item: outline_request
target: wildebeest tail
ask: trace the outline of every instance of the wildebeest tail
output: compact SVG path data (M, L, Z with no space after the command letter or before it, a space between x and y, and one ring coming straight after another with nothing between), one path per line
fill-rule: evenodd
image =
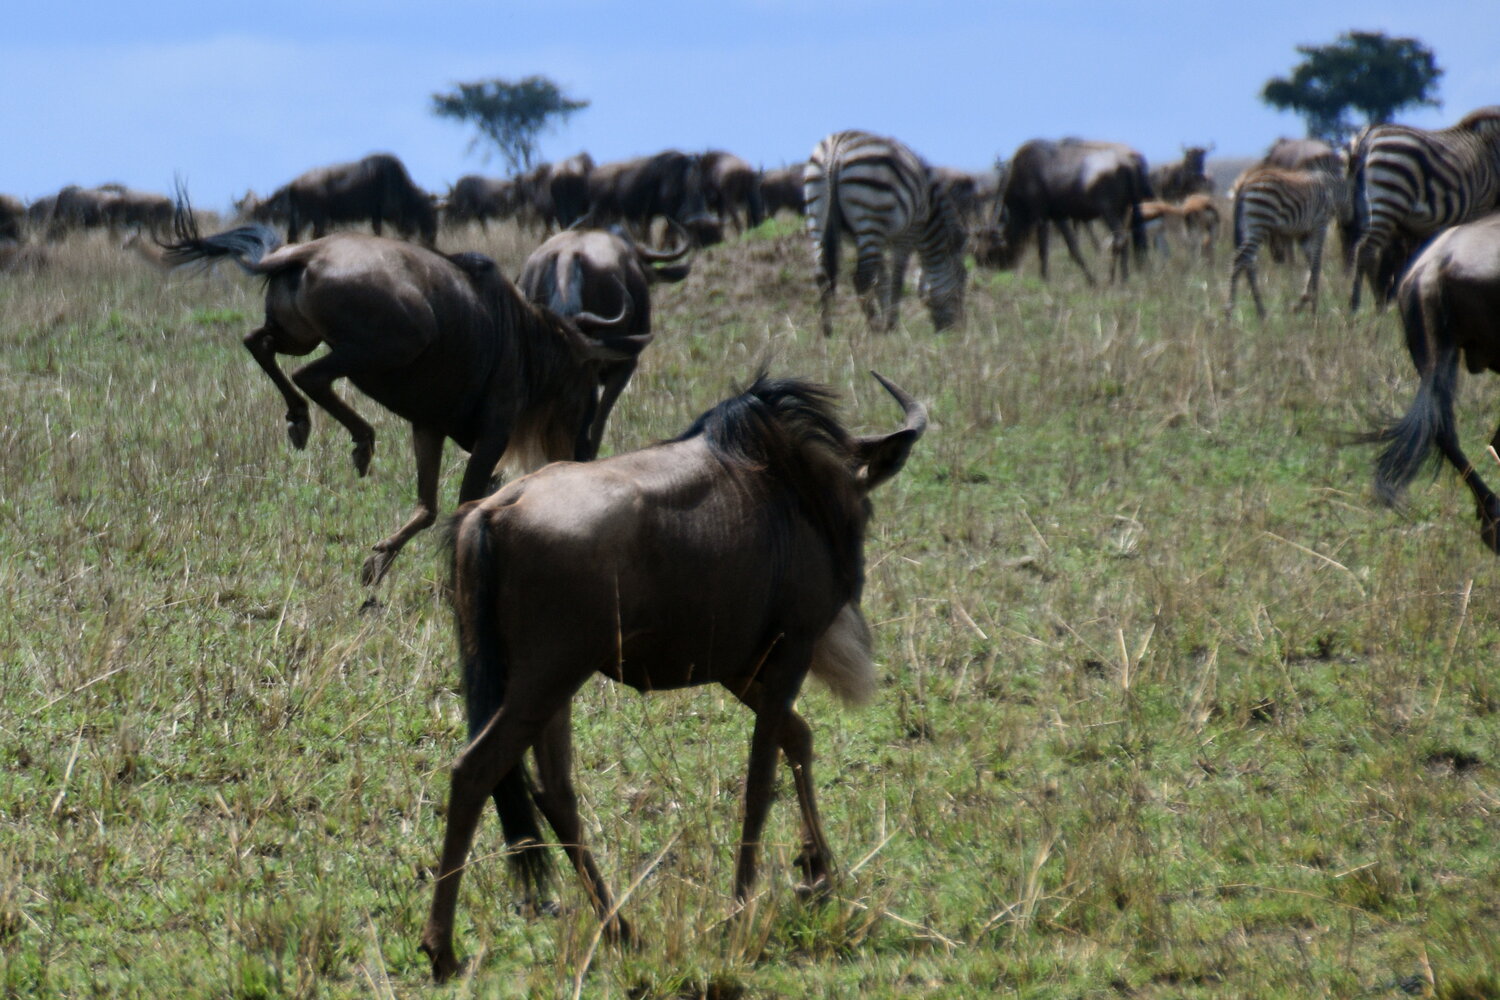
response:
M1377 460L1375 483L1377 493L1386 503L1394 503L1431 456L1431 446L1439 437L1452 434L1453 404L1459 358L1457 345L1439 329L1444 320L1441 303L1429 303L1419 289L1412 289L1412 295L1403 290L1401 306L1408 344L1421 375L1417 394L1403 418L1368 439L1388 444Z
M281 245L281 237L268 226L256 223L206 237L200 235L185 187L179 182L176 193L173 223L175 242L162 245L165 259L174 265L231 257L248 273L258 273L254 265Z
M469 740L475 739L502 705L508 680L509 660L497 618L498 553L483 512L468 506L455 515L453 526L453 597L458 633ZM513 869L524 884L529 898L548 882L551 870L534 803L530 777L523 760L500 780L492 794Z

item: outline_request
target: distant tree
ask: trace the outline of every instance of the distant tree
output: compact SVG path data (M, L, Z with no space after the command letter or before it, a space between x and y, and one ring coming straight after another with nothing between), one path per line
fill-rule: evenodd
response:
M1305 57L1288 78L1279 77L1269 80L1262 89L1261 100L1279 109L1295 111L1306 119L1309 135L1339 143L1357 127L1345 115L1350 109L1362 113L1369 124L1388 122L1397 110L1412 105L1438 106L1435 94L1437 80L1442 74L1432 51L1415 38L1391 38L1382 33L1352 31L1341 34L1335 43L1321 46L1299 45L1296 50Z
M456 91L432 95L432 114L471 123L479 132L470 143L469 151L486 139L495 146L513 174L529 169L537 159L537 138L551 119L564 120L575 112L588 107L589 102L572 99L564 95L555 83L545 77L534 75L515 82L497 78L456 85Z

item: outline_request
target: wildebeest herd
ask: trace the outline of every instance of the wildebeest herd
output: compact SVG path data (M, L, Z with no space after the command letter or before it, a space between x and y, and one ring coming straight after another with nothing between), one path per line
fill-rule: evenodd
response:
M938 331L963 323L970 265L1010 269L1033 238L1044 280L1053 228L1090 285L1097 283L1078 240L1102 222L1112 281L1126 281L1175 226L1195 254L1212 261L1221 215L1202 146L1155 170L1129 145L1072 138L1026 141L991 174L935 167L897 139L851 130L821 139L805 163L762 172L728 151L663 153L597 165L585 152L505 180L464 176L440 199L420 189L390 153L309 171L261 199L249 193L237 205L245 224L203 236L186 197L71 185L30 205L0 196L0 256L91 228L122 233L163 267L224 258L265 279L265 319L243 342L285 399L287 436L300 449L310 437L310 399L351 433L353 467L363 477L372 459L375 431L333 389L341 377L412 425L417 507L364 561L362 581L377 585L408 540L437 521L440 456L449 438L468 452L452 537L453 586L471 741L454 766L435 897L420 943L438 980L458 969L452 938L459 882L485 801L493 799L513 861L533 893L545 868L539 812L569 856L606 931L620 940L633 936L583 840L570 771L570 698L595 671L644 691L718 682L755 713L734 891L749 893L779 753L790 761L802 820L801 871L809 892L826 888L834 867L812 794L810 729L793 707L809 673L854 702L872 693L871 637L860 610L869 492L899 472L927 424L926 408L904 389L875 374L904 412L900 430L856 437L841 425L826 387L761 371L747 389L712 408L672 441L598 460L608 419L653 337L651 285L687 280L694 255L783 211L804 214L824 336L835 334L834 300L844 236L854 245L853 285L872 332L895 327L910 256L919 258L918 295ZM1263 318L1256 255L1286 256L1293 241L1305 255L1309 276L1296 308L1315 307L1324 237L1337 224L1356 307L1362 283L1397 301L1421 387L1405 418L1368 438L1387 444L1377 463L1377 492L1393 503L1436 446L1473 491L1485 544L1500 554L1500 503L1459 448L1452 419L1457 368L1500 370L1500 131L1500 108L1482 108L1441 132L1382 124L1359 133L1344 151L1314 140L1281 140L1229 187L1234 238L1226 312L1242 275ZM488 256L437 250L441 226L508 221L549 235L512 282ZM326 353L286 375L275 356L307 356L324 345ZM493 476L503 466L524 474L496 491Z

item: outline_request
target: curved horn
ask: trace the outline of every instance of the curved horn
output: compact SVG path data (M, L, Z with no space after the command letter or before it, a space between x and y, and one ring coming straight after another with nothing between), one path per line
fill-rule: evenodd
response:
M635 247L638 257L646 264L660 264L673 263L681 259L692 251L693 245L691 235L683 225L674 218L667 217L668 226L675 232L678 238L678 246L670 250L659 250L637 243Z
M607 318L588 311L580 311L569 317L581 328L586 326L592 330L608 331L613 330L622 330L628 327L634 313L634 304L624 283L617 275L613 275L614 281L619 290L622 305L619 313L614 318Z
M872 369L870 373L891 394L902 407L905 415L905 423L902 431L911 431L913 438L921 436L927 427L928 417L926 407L894 383Z

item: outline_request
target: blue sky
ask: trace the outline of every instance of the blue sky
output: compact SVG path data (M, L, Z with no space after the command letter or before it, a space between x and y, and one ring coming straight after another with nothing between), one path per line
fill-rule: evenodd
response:
M438 191L466 172L501 173L501 163L468 153L469 131L429 113L430 95L461 80L545 74L591 106L541 142L548 160L586 148L600 161L666 149L724 147L766 167L802 159L827 132L858 126L898 136L934 163L980 168L1030 138L1070 134L1132 143L1153 162L1176 158L1183 143L1216 143L1216 155L1255 155L1279 135L1301 135L1302 119L1266 108L1256 97L1265 80L1291 70L1297 43L1321 44L1352 28L1415 36L1433 48L1443 69L1439 109L1421 109L1402 118L1428 128L1450 123L1474 107L1500 102L1500 24L1475 0L1336 2L1329 0L1046 2L703 0L621 4L580 0L522 2L319 0L78 2L7 4L0 49L0 191L32 199L67 184L115 181L163 192L182 174L199 205L221 208L249 187L265 192L308 168L387 149L404 158L418 184Z

